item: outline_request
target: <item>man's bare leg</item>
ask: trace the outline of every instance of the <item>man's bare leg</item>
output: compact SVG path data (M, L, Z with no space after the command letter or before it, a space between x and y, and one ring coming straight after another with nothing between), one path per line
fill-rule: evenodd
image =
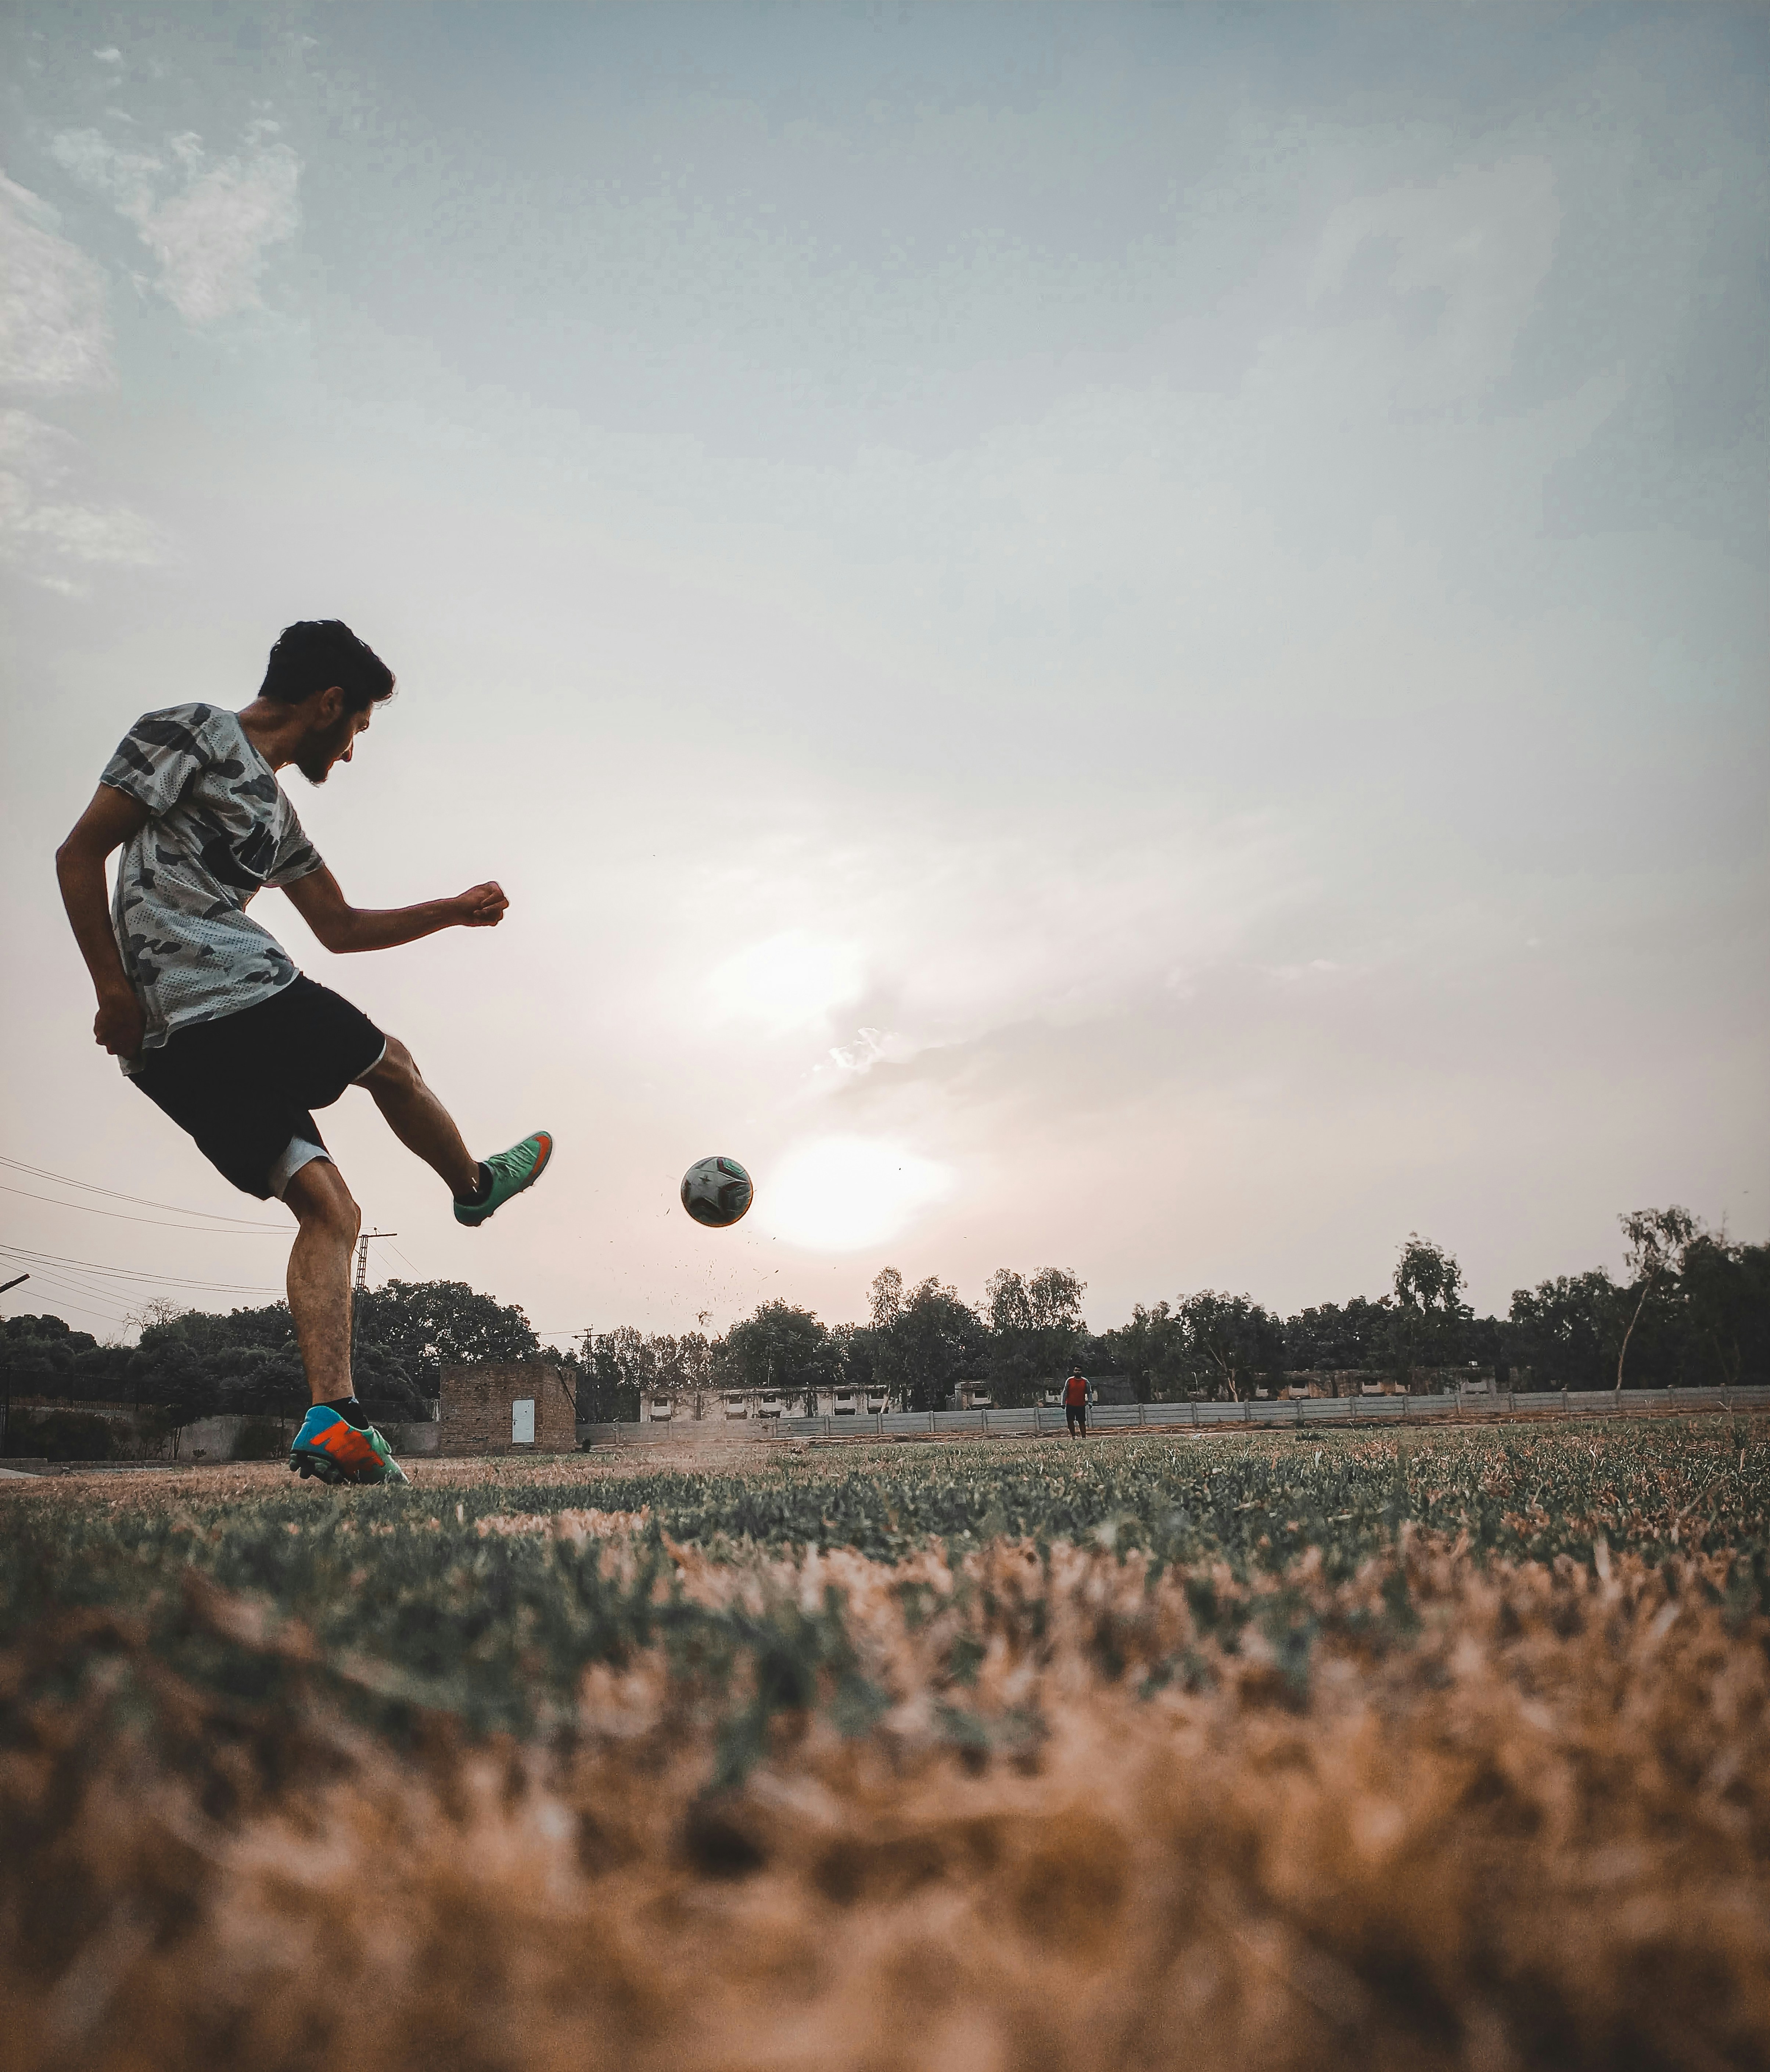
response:
M351 1365L351 1256L360 1228L360 1212L337 1167L327 1159L314 1159L298 1169L288 1182L283 1198L300 1225L288 1264L286 1291L313 1403L335 1403L354 1395Z
M398 1038L389 1037L383 1059L358 1082L368 1090L393 1133L405 1146L435 1170L458 1200L470 1201L480 1190L479 1165L467 1150L452 1117L424 1081L409 1050Z
M323 1483L405 1483L406 1478L355 1396L351 1365L351 1254L360 1229L360 1212L338 1170L326 1159L315 1159L298 1170L285 1186L285 1198L301 1226L290 1259L288 1296L313 1403L290 1446L290 1466L306 1478L317 1475Z

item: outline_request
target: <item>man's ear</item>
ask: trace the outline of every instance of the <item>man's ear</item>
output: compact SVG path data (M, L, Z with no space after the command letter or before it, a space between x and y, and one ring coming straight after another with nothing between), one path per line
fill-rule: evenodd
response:
M347 695L342 686L332 685L318 694L315 708L314 723L318 730L326 731L335 726L343 715Z

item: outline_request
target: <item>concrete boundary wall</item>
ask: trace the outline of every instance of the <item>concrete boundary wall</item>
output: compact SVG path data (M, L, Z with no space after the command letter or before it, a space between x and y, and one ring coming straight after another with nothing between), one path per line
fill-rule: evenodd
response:
M1770 1385L1731 1388L1507 1393L1460 1401L1449 1397L1327 1398L1241 1404L1160 1404L1101 1406L1089 1411L1089 1432L1341 1429L1364 1430L1535 1423L1770 1410ZM1062 1410L1029 1408L735 1421L703 1420L672 1427L634 1424L580 1425L580 1445L633 1450L677 1448L687 1452L736 1451L791 1440L802 1444L1065 1436ZM6 1469L24 1475L224 1466L220 1457L194 1463L188 1457L179 1461L49 1462L29 1457L6 1459ZM397 1454L428 1453L436 1458L433 1426L387 1427ZM538 1445L531 1457L552 1457L565 1467L573 1456Z
M150 1450L128 1413L108 1417L106 1421L120 1428L125 1450L112 1457L117 1466L157 1465L184 1468L210 1463L232 1463L239 1458L237 1449L244 1436L275 1434L273 1453L250 1457L275 1457L278 1449L286 1455L301 1420L250 1413L228 1412L194 1420L179 1431L178 1455L173 1455L169 1438ZM396 1457L436 1453L437 1449L438 1424L433 1421L380 1424ZM84 1410L86 1406L51 1404L31 1408Z
M1383 1429L1747 1410L1770 1408L1770 1384L1735 1388L1513 1392L1460 1398L1450 1396L1329 1397L1242 1402L1099 1405L1088 1410L1089 1433L1146 1429L1294 1429L1301 1428ZM589 1445L622 1447L756 1445L786 1439L850 1440L1064 1436L1066 1424L1062 1408L1027 1408L733 1420L709 1419L679 1423L580 1425L579 1440Z

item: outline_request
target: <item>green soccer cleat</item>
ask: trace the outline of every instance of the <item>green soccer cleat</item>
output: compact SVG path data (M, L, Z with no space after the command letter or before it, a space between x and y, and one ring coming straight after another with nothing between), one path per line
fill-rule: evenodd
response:
M388 1444L379 1430L371 1425L365 1433L379 1466L379 1473L372 1469L363 1473L359 1478L360 1482L387 1484L408 1485L409 1479L394 1457Z
M554 1143L549 1132L538 1131L505 1152L493 1154L483 1161L493 1178L490 1194L483 1202L471 1203L456 1199L453 1207L457 1221L466 1226L478 1226L490 1218L504 1202L535 1182L548 1162Z

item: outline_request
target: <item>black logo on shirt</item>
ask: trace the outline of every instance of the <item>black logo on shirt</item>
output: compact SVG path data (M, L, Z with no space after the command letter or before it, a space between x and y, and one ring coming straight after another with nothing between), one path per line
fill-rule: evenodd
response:
M274 865L277 843L269 826L259 825L237 844L224 833L216 833L204 843L199 854L205 869L213 881L250 892L261 888Z

